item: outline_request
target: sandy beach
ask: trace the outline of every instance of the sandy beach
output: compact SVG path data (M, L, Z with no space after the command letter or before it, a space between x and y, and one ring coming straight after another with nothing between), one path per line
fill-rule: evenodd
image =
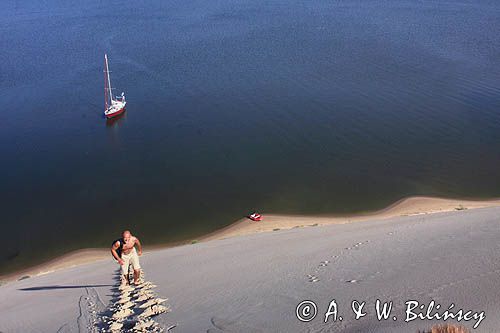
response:
M362 213L354 215L338 216L296 216L264 213L264 221L254 222L246 218L241 219L226 227L192 241L187 241L186 244L193 242L202 242L258 233L314 226L352 223L378 219L387 219L395 217L418 215L500 206L500 199L482 200L451 199L427 197L409 197L401 200L379 211ZM110 259L109 249L105 248L101 249L83 249L71 252L42 264L5 275L0 277L2 283L27 277L47 274L63 268L72 267L96 261ZM173 247L172 243L164 245L148 246L149 250L168 248Z
M297 217L297 221L318 222L317 227L283 229L272 232L253 232L237 237L222 236L218 239L146 252L141 259L146 278L156 297L168 299L168 311L156 316L154 324L166 328L175 326L170 332L382 332L414 332L444 321L423 319L405 320L406 303L414 301L427 308L434 302L444 309L433 313L438 316L453 303L456 310L470 311L469 319L459 322L470 329L477 324L476 332L494 332L500 325L497 314L500 309L498 244L500 207L475 208L455 210L454 203L465 205L465 201L448 202L447 211L425 214L408 201L404 210L399 203L381 214L397 211L397 217L382 216L357 223L335 223L319 226L324 220ZM108 258L5 284L0 287L0 332L69 332L80 331L97 332L95 325L108 315L118 299L116 285L117 265ZM297 308L305 299L314 302L317 308L317 317L308 322L297 320ZM389 320L377 320L375 309L376 301L393 302L393 311ZM356 320L350 306L354 300L366 303L366 316ZM325 323L323 319L333 300L338 307L338 317ZM137 313L136 295L129 301ZM20 310L26 316L19 320Z
M245 235L253 233L273 231L277 229L286 229L297 228L315 225L343 224L378 219L384 219L401 216L409 216L478 208L500 206L500 199L476 201L468 200L450 199L427 197L411 197L400 200L386 208L375 212L369 212L354 215L338 216L297 216L265 214L265 218L262 222L251 223L248 219L244 218L229 226L213 233L202 238L204 240L219 239L230 237Z

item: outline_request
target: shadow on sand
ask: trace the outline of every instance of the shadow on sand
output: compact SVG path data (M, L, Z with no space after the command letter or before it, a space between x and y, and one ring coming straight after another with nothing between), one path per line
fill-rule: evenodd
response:
M113 285L104 284L100 284L98 285L79 285L71 286L73 285L66 286L62 285L46 286L35 287L25 288L18 289L18 290L25 291L35 291L46 290L63 289L67 289L86 288L107 287L112 287Z

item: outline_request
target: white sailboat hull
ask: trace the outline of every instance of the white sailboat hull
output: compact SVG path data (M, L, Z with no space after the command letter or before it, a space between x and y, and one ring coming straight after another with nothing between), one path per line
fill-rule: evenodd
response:
M126 102L127 101L114 101L113 99L111 106L103 112L106 118L111 118L119 115L125 112Z

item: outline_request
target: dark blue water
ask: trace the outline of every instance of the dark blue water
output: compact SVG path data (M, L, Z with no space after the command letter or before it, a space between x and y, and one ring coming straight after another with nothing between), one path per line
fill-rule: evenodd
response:
M331 1L218 0L214 1L87 1L75 3L52 1L1 1L0 8L0 209L3 250L0 255L0 273L38 262L73 249L107 245L125 228L129 228L147 244L188 240L233 222L252 209L276 213L345 213L377 209L410 195L482 198L500 196L500 4L496 1ZM126 115L112 123L103 120L103 53L109 54L112 79L117 94L125 90L128 102Z

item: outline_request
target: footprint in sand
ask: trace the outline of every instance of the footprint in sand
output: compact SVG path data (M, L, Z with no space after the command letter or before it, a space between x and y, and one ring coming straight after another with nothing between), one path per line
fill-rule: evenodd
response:
M168 299L155 298L153 299L151 299L143 304L138 307L140 308L145 308L158 304L164 303Z
M150 288L141 288L136 291L136 295L140 295L149 294L153 293L154 294L153 290Z
M136 287L139 289L144 290L156 288L157 286L153 284L150 282L144 282L140 284Z
M131 297L127 296L125 296L121 298L116 302L118 305L124 304L131 301Z
M142 295L137 298L137 302L143 302L155 297L155 295L151 295L150 294L146 295Z
M134 312L129 308L125 309L122 309L115 312L112 316L113 319L118 319L118 320L127 318L127 317L131 316Z
M329 261L327 260L320 262L319 266L317 267L326 267L328 265Z
M119 290L121 291L129 289L133 289L133 286L128 284L125 284L121 283L118 287Z
M316 282L320 281L319 278L318 278L314 275L309 274L307 275L308 277L309 282Z
M140 319L148 318L162 313L169 312L170 310L170 308L165 307L167 306L159 305L154 305L145 309L138 317Z
M158 323L151 319L143 319L145 320L141 320L137 321L132 329L133 332L168 332L172 331L176 326L177 328L177 324L171 325L169 325L164 331Z
M146 290L148 291L141 291L137 293L136 298L137 296L136 301L139 302L143 302L155 297L155 293L150 290Z
M126 303L122 305L121 306L122 309L127 309L131 308L135 306L135 303L129 301L129 302Z
M347 250L354 249L358 249L364 244L369 243L368 239L367 241L362 242L358 242L354 244L350 247L346 248Z
M349 247L343 248L346 250L360 249L361 246L370 242L369 240L366 240L362 242L358 242ZM319 270L331 263L330 262L329 260L325 260L320 262L318 266L315 270L315 272L320 272ZM309 282L318 282L319 278L315 275L307 274ZM339 255L334 255L332 256L333 260L337 259L341 256ZM357 280L353 280L354 282L357 282Z
M119 322L113 322L109 327L110 330L113 331L121 331L122 327L123 327L123 323Z
M166 332L168 332L172 330L176 327L177 327L177 324L173 324L175 325L171 325L166 328Z
M143 332L156 326L157 325L158 325L154 320L150 319L146 321L139 321L134 325L133 330L136 332Z

